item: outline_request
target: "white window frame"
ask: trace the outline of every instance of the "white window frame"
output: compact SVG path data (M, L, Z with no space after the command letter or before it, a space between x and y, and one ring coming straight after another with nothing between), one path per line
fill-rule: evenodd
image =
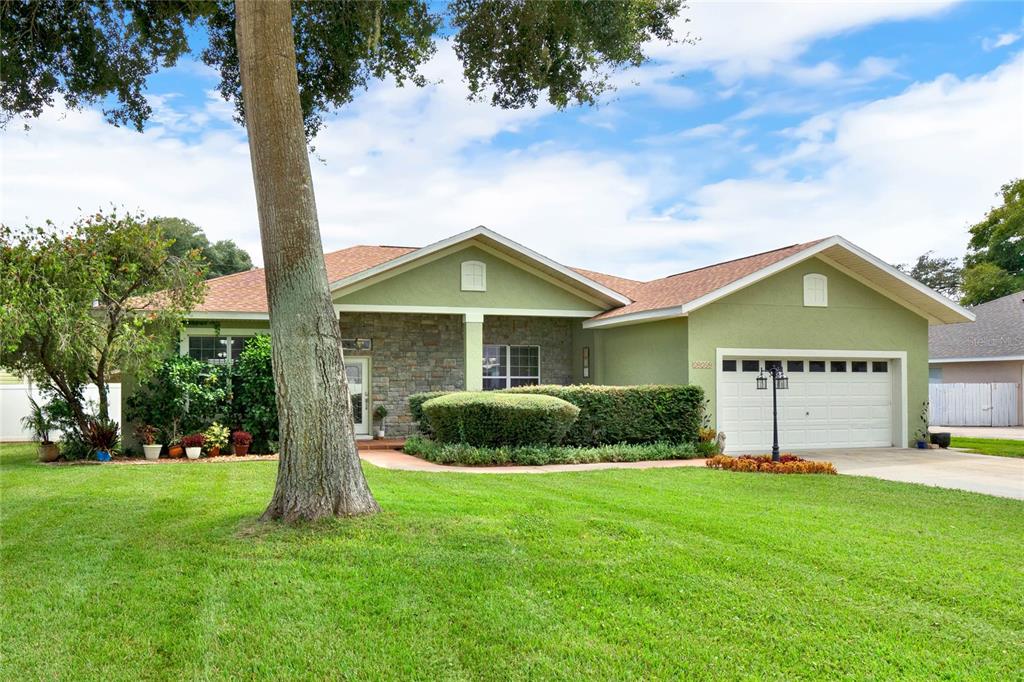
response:
M230 334L218 333L213 328L193 328L182 331L179 347L179 354L186 357L190 357L190 338L208 337L221 338L226 340L227 357L219 360L207 360L206 362L212 365L227 366L234 363L229 354L234 338L245 339L260 335L269 335L269 329L232 329Z
M480 261L474 260L461 262L461 291L476 291L483 292L487 290L486 275L486 264Z
M810 273L803 276L803 303L805 307L828 307L828 277L819 273ZM820 283L820 289L817 287Z
M541 346L536 344L484 344L484 348L489 347L494 347L503 348L505 355L506 373L502 376L491 375L483 374L483 380L503 380L505 385L500 388L510 388L512 379L536 379L537 385L541 385ZM510 355L512 347L521 348L537 348L537 376L511 375L511 362ZM484 389L487 390L501 390L499 389Z

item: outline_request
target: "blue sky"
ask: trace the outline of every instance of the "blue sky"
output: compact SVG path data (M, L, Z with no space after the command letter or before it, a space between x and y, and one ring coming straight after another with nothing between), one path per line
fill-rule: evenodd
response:
M331 117L317 142L314 177L325 249L360 243L421 245L482 223L563 262L645 279L837 232L892 262L906 261L928 249L961 256L968 226L989 207L1000 184L1024 173L1024 20L1021 3L732 3L694 3L680 28L700 38L696 45L651 45L651 64L613 76L619 88L594 109L500 111L466 100L457 63L445 43L425 70L435 83L421 90L379 83ZM152 79L149 90L157 114L143 134L106 126L96 112L53 112L24 132L17 125L0 134L4 181L0 195L4 222L71 220L77 213L110 203L193 219L214 238L233 238L261 260L245 134L215 91L217 75L191 60Z

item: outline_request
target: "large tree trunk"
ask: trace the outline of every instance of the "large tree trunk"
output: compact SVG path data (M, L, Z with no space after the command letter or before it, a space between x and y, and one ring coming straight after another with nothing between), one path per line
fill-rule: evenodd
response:
M280 432L280 458L275 493L262 519L304 520L375 513L379 510L362 472L356 448L342 354L340 328L332 305L323 256L300 104L290 4L288 0L236 0L236 32L246 123L256 194L267 287Z

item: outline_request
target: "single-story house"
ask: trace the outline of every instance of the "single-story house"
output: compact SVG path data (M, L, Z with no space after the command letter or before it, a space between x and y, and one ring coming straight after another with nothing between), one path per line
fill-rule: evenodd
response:
M930 327L929 333L929 381L934 384L964 384L976 387L993 384L1014 385L1006 389L1015 395L1008 424L995 425L1024 425L1024 291L1020 291L968 309L977 317L974 323ZM991 414L980 414L981 419L969 419L972 405L966 404L962 416L978 423L968 425L991 425ZM988 404L973 406L984 412L991 412L1002 397L999 393L990 393ZM964 395L964 402L971 403L971 396Z
M755 390L755 377L769 365L781 366L789 376L789 389L780 393L780 431L786 448L908 445L927 396L928 326L970 321L974 315L837 235L649 281L639 281L563 265L482 226L424 247L356 246L324 254L330 286L342 333L357 433L369 437L373 406L385 403L389 436L413 433L406 397L427 390L485 390L532 384L697 384L705 388L712 424L726 433L728 449L763 449L771 444L771 392ZM229 363L240 351L246 337L269 330L263 271L258 269L210 280L206 300L192 313L180 340L180 352L204 360Z

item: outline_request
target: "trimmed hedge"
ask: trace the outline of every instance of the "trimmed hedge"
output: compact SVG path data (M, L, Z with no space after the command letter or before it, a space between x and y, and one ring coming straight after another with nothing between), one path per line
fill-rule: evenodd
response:
M560 398L578 407L580 414L564 439L563 444L575 446L591 446L621 443L646 443L663 442L674 443L697 442L703 412L704 390L697 385L660 385L612 386L577 385L570 386L544 385L507 389L500 392L507 394L539 394Z
M604 462L628 462L679 459L693 459L707 456L700 444L686 443L623 444L584 448L563 446L537 445L486 448L460 444L441 444L422 437L413 436L406 440L403 449L405 453L423 458L432 462L446 465L479 466L573 464Z
M411 394L408 398L408 402L412 419L417 425L419 432L423 435L429 437L433 435L433 433L428 420L424 418L422 407L425 402L434 398L451 394L451 391L433 391Z
M422 411L436 439L443 443L462 443L475 446L509 446L531 444L560 444L580 412L579 408L556 397L540 395L513 395L491 392L461 392L429 399L422 404Z

